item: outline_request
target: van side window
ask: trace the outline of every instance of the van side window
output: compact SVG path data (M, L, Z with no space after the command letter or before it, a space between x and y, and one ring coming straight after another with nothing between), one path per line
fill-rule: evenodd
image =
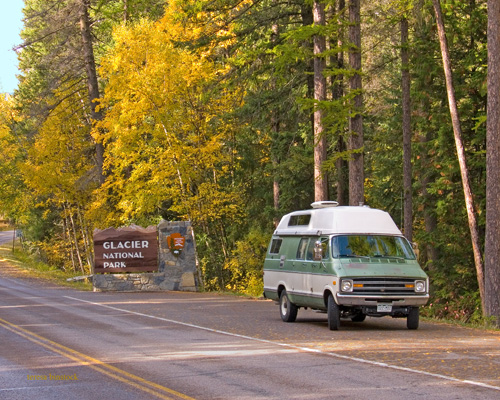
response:
M282 243L282 239L273 239L271 245L269 253L272 254L279 254L279 251Z
M302 238L300 241L297 252L297 259L302 259L302 260L306 258L306 252L309 239L307 238Z
M288 226L305 226L309 225L311 214L304 214L302 215L292 215L289 220Z
M307 250L306 259L310 261L312 261L313 260L314 250L316 240L315 238L311 238L308 245Z

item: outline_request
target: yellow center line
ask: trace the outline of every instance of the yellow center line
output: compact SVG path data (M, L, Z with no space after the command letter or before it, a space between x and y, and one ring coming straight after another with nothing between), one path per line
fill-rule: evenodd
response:
M153 395L161 399L169 400L176 399L194 400L195 399L174 390L144 379L136 375L130 373L92 357L91 357L34 333L19 326L0 318L0 326L28 340L74 361L82 365L90 367L94 370L149 394Z

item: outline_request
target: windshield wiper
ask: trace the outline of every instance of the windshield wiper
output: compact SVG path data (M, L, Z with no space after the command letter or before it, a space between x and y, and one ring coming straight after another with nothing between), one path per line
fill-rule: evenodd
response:
M393 259L406 260L406 258L402 256L386 255L377 254L377 255L372 256L375 258L382 258Z
M353 254L346 257L355 258L370 258L370 256L363 255L359 255Z

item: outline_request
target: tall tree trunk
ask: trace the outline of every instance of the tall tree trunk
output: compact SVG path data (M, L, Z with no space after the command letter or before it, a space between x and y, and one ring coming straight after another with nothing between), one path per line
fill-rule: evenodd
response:
M70 245L70 249L69 251L72 264L72 268L74 272L77 270L74 254L73 246L73 242L71 238L70 228L69 223L69 218L67 214L66 208L67 207L63 206L65 211L64 213L63 224L64 234L65 238Z
M421 204L423 210L424 224L426 235L432 239L426 239L426 246L422 250L423 261L429 268L432 271L440 257L440 253L435 245L435 241L432 234L435 232L438 226L437 217L434 211L436 200L428 190L431 183L435 181L435 170L432 166L432 160L427 150L433 137L432 132L426 130L425 134L418 137L421 149L420 156L420 170L424 172L419 175L419 180L421 191L419 195L422 199ZM425 118L429 117L428 111L430 107L427 99L420 103L418 112Z
M273 220L274 226L277 227L279 223L279 219L276 217L280 206L280 182L278 177L279 155L276 151L272 151L273 146L271 144L271 158L274 172L273 181L273 203L276 214ZM279 141L279 107L277 106L272 110L271 119L271 132L272 142ZM279 35L279 26L275 21L272 26L271 37L271 42L274 47L276 45ZM273 76L271 84L272 90L276 90L276 78ZM272 4L276 6L277 0L273 0ZM279 148L279 146L274 146L275 148Z
M322 104L326 99L326 79L324 75L324 71L326 64L325 54L326 48L326 39L324 34L320 33L315 35L313 39L314 47L314 98L316 102L314 112L314 177L315 201L328 200L328 187L326 174L323 170L323 163L325 162L327 153L327 145L323 122L323 115ZM314 24L318 26L325 26L325 12L324 5L319 0L315 0L313 4L313 16Z
M342 157L338 157L335 163L337 174L337 180L336 184L337 190L337 202L341 205L347 205L349 201L348 198L348 165L346 160ZM337 21L339 28L338 33L338 37L331 41L331 49L336 47L342 49L344 42L344 34L345 18L344 14L345 4L345 0L338 0L338 21ZM344 96L344 75L340 73L333 77L332 88L332 98L334 101L339 100ZM336 55L332 55L330 59L331 64L335 66L339 70L343 70L345 66L344 63L344 52L340 50ZM339 132L339 136L336 145L335 151L342 153L346 153L347 147L344 138L343 132ZM332 6L332 13L334 16L336 11L334 6Z
M484 280L482 256L480 248L478 228L473 197L471 189L465 151L462 139L462 135L452 76L451 65L441 8L439 0L433 0L434 10L435 10L439 39L441 50L446 81L447 92L450 111L458 158L461 174L469 223L469 227L471 236L478 283L484 312Z
M123 0L123 22L127 24L129 11L128 8L128 0Z
M349 164L349 205L358 205L364 203L364 166L363 147L364 143L363 136L363 122L362 118L363 98L361 91L362 87L361 70L361 35L360 12L360 0L349 0L349 40L350 44L349 59L349 63L352 74L349 80L349 84L351 92L358 92L354 99L354 105L349 122L350 133L349 142L349 151L351 152Z
M85 252L86 263L88 267L90 273L92 269L92 251L88 233L88 229L86 229L86 224L82 216L82 211L79 205L77 205L76 208L80 230L80 232L84 246Z
M93 122L101 121L103 117L102 112L97 109L99 97L100 99L96 66L92 41L91 27L89 14L90 4L90 0L80 0L79 18L80 20L80 30L82 38L82 46L87 76L88 95L90 104L91 114ZM104 182L103 163L104 159L104 149L102 143L98 142L96 144L96 160L99 176L99 180L101 184Z
M487 88L488 92L487 119L486 194L486 229L485 252L485 290L484 305L486 316L493 317L497 326L500 327L500 207L500 0L488 0L488 69Z
M303 1L301 4L301 17L303 26L308 27L314 23L313 11L311 6L309 2ZM307 98L314 98L314 59L311 59L307 67L307 74L306 78L307 82ZM314 141L314 113L310 113L310 131ZM307 48L307 51L309 51L311 44L310 40L305 40L302 45Z
M79 246L77 231L73 216L73 211L72 211L70 206L68 204L68 207L69 217L71 225L71 230L73 237L74 246L78 261L78 265L82 274L85 274L85 272Z
M404 203L404 235L411 243L413 235L412 191L412 175L411 152L411 139L412 135L411 126L410 80L409 65L408 21L406 17L403 17L400 22L401 28L401 53L402 105L402 120L403 142L403 181Z
M426 265L431 272L440 256L440 251L436 246L432 236L436 230L438 225L436 215L434 211L436 202L432 194L427 191L430 184L435 181L434 175L436 170L432 166L432 164L428 150L429 143L433 138L433 132L429 129L423 128L416 138L421 144L416 147L420 148L419 158L419 170L423 172L418 176L418 182L421 189L419 194L423 214L425 231L427 235L432 240L426 239L426 245L421 249L420 256L422 263ZM418 0L414 4L415 35L419 41L428 42L428 31L427 27L424 23L424 0ZM422 116L423 120L430 121L429 109L431 109L430 102L430 98L426 97L414 105L417 107L416 113ZM420 82L416 90L422 90L422 86L426 83Z

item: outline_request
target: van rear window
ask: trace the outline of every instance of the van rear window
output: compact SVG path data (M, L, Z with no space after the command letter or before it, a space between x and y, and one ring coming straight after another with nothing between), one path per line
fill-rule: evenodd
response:
M272 254L278 254L282 243L282 239L273 239L271 245L269 253Z
M304 214L300 215L293 215L291 216L289 221L288 226L305 226L309 225L311 214Z

